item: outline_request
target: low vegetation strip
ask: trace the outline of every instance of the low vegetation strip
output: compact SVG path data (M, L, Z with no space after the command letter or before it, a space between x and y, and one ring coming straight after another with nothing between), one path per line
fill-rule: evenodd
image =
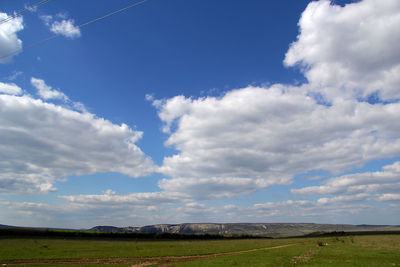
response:
M242 239L266 239L316 237L344 236L345 235L400 235L400 230L366 230L358 231L354 230L348 231L316 231L305 234L287 235L294 232L289 231L285 234L282 232L276 232L269 236L265 235L256 235L248 233L236 234L201 233L181 233L159 232L110 232L69 230L53 229L27 228L15 227L0 227L0 238L4 237L41 238L46 238L81 239L104 240L108 239L113 240L219 240Z
M130 239L153 240L211 240L234 239L246 239L251 238L253 239L260 238L266 239L272 237L256 236L248 234L231 234L227 235L204 233L198 234L166 233L145 233L123 232L106 232L86 231L68 230L46 229L24 228L16 228L0 228L0 237L5 237L9 236L14 237L40 237L51 238L94 239Z

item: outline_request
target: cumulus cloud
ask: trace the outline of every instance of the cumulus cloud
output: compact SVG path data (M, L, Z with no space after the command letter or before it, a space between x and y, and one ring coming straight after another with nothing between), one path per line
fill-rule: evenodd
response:
M310 3L304 12L299 23L300 31L297 41L292 44L285 58L285 64L290 67L300 63L309 82L300 86L293 86L276 84L268 87L248 87L230 91L220 97L206 96L197 98L180 95L167 99L155 99L153 95L145 95L157 110L159 118L163 123L163 132L170 135L164 144L178 150L174 155L165 157L159 171L168 177L157 182L164 195L175 194L188 201L235 197L242 194L247 194L274 184L290 184L295 174L324 169L334 175L359 167L373 160L398 156L400 149L400 103L370 103L360 100L379 89L381 99L393 100L398 98L392 86L397 86L397 68L400 63L399 53L395 46L398 35L398 27L393 26L397 20L398 4L391 0L385 0L386 8L372 0L366 0L341 7L324 0ZM333 210L354 212L368 207L356 203L364 201L396 199L393 190L399 188L396 164L385 167L382 172L352 174L329 179L320 186L293 189L292 194L320 196L316 201L305 200L262 204L252 207L259 210L274 208L273 214L278 214L276 207L293 207L294 211L302 206L303 213L317 214L328 207ZM101 203L107 199L112 203L121 198L131 198L134 204L138 195L127 196L70 196L65 198L74 203L89 201ZM182 212L195 207L181 207ZM378 30L370 26L378 24Z
M60 196L60 198L66 200L66 203L56 203L63 200L58 200L51 204L31 202L24 202L2 201L0 198L0 216L3 218L17 218L17 225L20 225L22 220L26 226L42 226L87 228L96 225L109 225L122 226L133 225L132 220L136 226L140 225L153 224L161 221L176 223L182 218L186 217L186 214L181 214L176 210L187 205L192 209L202 209L202 205L196 205L185 200L176 195L157 192L147 193L134 193L123 195L118 195L110 189L102 194L94 195ZM6 222L10 225L14 222Z
M195 192L195 188L208 187L210 191L226 188L226 194L233 195L241 191L244 193L273 184L289 184L294 174L317 169L327 170L336 174L362 165L375 159L396 156L400 148L399 124L400 104L396 103L385 105L346 100L336 101L330 106L318 104L315 99L286 86L276 85L269 88L249 87L229 92L221 98L207 97L196 99L179 96L163 101L158 110L159 116L167 130L174 128L165 144L176 148L180 153L165 158L160 171L176 180L162 180L160 186L164 188Z
M108 190L101 195L83 195L61 196L61 198L65 199L72 203L90 206L93 205L97 207L104 205L105 206L120 206L124 205L133 206L150 206L159 205L160 203L164 204L177 203L181 202L183 198L181 194L174 194L163 192L136 193L132 193L124 195L117 195L114 191Z
M52 185L56 179L72 175L92 174L102 172L118 172L133 177L146 176L154 170L153 162L134 144L142 137L142 132L132 130L126 124L118 125L89 113L81 113L68 108L44 102L26 95L19 96L7 95L0 95L0 157L5 160L0 161L0 193L28 192L32 193L43 192L48 192L54 189Z
M57 21L52 24L50 28L50 31L56 34L62 35L68 38L73 39L80 37L81 35L80 29L75 26L74 24L74 20L73 19L69 19L67 20Z
M155 99L152 101L153 105L157 108L161 108L163 110L159 114L160 118L165 124L162 130L166 133L170 133L172 124L178 119L182 116L189 111L192 100L181 95L172 98L167 101L159 100ZM148 98L149 101L152 98Z
M310 206L311 202L307 200L300 200L296 201L290 200L286 200L288 201L278 202L268 202L264 203L254 204L253 208L260 210L279 209L283 209L290 207L297 207L295 208L302 207L306 207Z
M177 150L175 155L165 157L160 172L173 178L160 181L159 186L166 190L189 192L194 196L226 197L249 192L274 184L289 184L295 174L316 170L324 170L336 174L359 167L370 161L399 155L400 143L400 103L393 100L399 99L400 73L400 50L396 47L400 40L399 16L400 4L397 0L366 0L340 7L324 0L308 4L299 22L300 33L287 52L284 62L287 66L300 65L309 82L300 86L281 85L277 84L267 87L248 87L231 91L220 97L207 96L199 98L176 96L169 99L156 99L152 96L147 96L147 100L152 101L163 124L163 131L170 135L165 144ZM368 103L365 98L376 92L385 103Z
M147 223L159 222L157 217L161 210L167 213L171 212L176 214L173 218L179 222L188 220L201 222L205 220L212 221L231 221L235 222L244 221L276 220L281 222L283 220L303 222L307 221L318 222L334 222L341 218L346 218L359 223L363 222L361 218L373 210L377 211L372 201L399 201L399 194L394 193L381 195L378 199L376 192L360 192L352 194L338 195L331 197L324 197L314 200L303 199L299 200L274 201L249 205L239 205L209 206L193 201L193 199L202 200L225 197L230 197L236 194L235 190L241 186L245 188L253 186L251 180L244 180L216 179L212 182L202 179L175 179L169 180L165 179L158 184L165 191L150 193L136 193L121 195L109 190L100 195L85 195L65 196L61 197L77 208L94 210L115 209L129 207L135 209L143 209L145 213L150 212ZM384 170L388 170L393 166L387 166ZM172 217L161 217L166 220ZM221 188L213 188L217 184ZM391 190L396 192L399 190L395 188Z
M296 42L292 43L284 61L287 66L292 66L299 64L302 68L305 75L316 91L323 92L329 99L337 97L365 98L369 95L378 92L382 100L393 100L400 99L400 52L397 46L400 41L400 15L400 2L396 0L365 0L343 6L333 5L330 0L312 1L303 13L299 22L300 32Z
M267 186L266 181L247 178L234 178L209 177L205 178L185 178L163 179L157 183L159 187L167 192L173 192L183 194L187 196L187 198L204 199L202 200L221 198L229 198L246 193L250 193Z
M48 221L58 226L63 225L67 226L76 225L80 227L91 227L98 224L108 224L125 226L131 225L132 219L138 225L161 223L204 222L243 222L256 221L281 222L285 221L296 222L307 222L332 223L345 221L355 223L365 223L362 218L367 214L379 211L375 207L361 203L354 203L350 201L334 201L327 203L321 203L317 201L301 200L291 200L261 203L250 205L235 205L209 206L163 193L137 193L122 195L118 195L113 192L105 192L104 194L94 195L62 196L69 203L65 205L55 204L48 204L25 202L14 202L0 201L0 214L8 211L14 217L18 216L26 221L35 220L41 220L37 225L48 225ZM393 219L388 218L384 222L380 219L379 223L393 223ZM85 213L85 220L80 219ZM35 225L31 223L27 225Z
M389 194L384 194L381 196L379 198L380 201L400 201L400 194L396 193L387 193Z
M325 223L343 222L345 220L352 221L352 223L358 223L362 222L364 216L372 211L377 211L377 209L373 206L362 203L353 203L357 201L344 200L322 201L296 200L286 200L288 201L270 202L256 204L251 207L238 207L238 214L243 213L252 218L269 218L270 220L274 218L284 218L289 221L297 220L306 221ZM360 200L361 196L357 199Z
M146 222L183 220L189 218L231 219L235 221L275 218L325 218L332 222L342 214L366 214L372 212L377 201L398 201L400 186L400 162L383 167L383 171L339 175L375 160L399 156L400 145L400 98L400 51L396 46L399 41L399 2L395 0L365 0L339 7L326 0L308 4L299 23L300 33L286 54L284 63L288 66L300 65L309 82L298 87L277 84L266 87L251 86L230 91L219 97L206 96L197 98L180 95L167 99L156 99L151 94L145 97L154 105L163 124L163 132L169 136L165 144L177 150L176 154L165 157L158 171L167 176L157 184L163 192L137 193L118 195L111 190L99 195L61 196L72 205L85 210L106 209L127 216L126 206L136 210L135 216L150 216ZM1 147L0 153L11 155L22 146L22 152L1 166L2 170L12 170L0 180L4 184L1 188L34 188L38 191L50 191L55 178L68 175L106 171L116 171L137 177L155 170L151 162L134 143L142 136L125 125L118 126L89 114L83 114L27 97L0 95L0 99L5 103L13 101L25 109L20 119L9 103L9 116L0 117L7 122L2 134L9 139L9 146ZM295 174L324 169L337 177L319 180L320 185L290 190L295 196L306 199L261 203L248 206L227 205L220 207L210 207L196 202L247 194L274 184L290 184ZM365 101L368 96L375 93L384 101L369 103ZM38 83L50 96L59 93L44 83ZM63 135L53 129L62 129L71 134ZM48 17L48 26L53 25L53 17ZM161 203L174 204L171 210ZM86 127L91 134L81 133ZM16 121L21 121L18 126L12 125ZM122 142L131 138L131 142Z
M69 100L67 96L63 93L59 91L54 89L46 84L44 80L32 77L31 80L31 84L38 90L38 94L41 98L45 100L52 99L57 99L65 101Z
M292 189L291 192L295 194L308 195L345 195L343 196L336 197L336 199L350 198L354 198L358 196L367 196L363 194L376 195L380 195L379 200L389 200L389 198L394 196L400 189L400 162L396 162L390 165L384 166L382 171L350 174L337 177L326 180L322 185L307 187L296 189ZM325 200L321 200L321 202L325 202Z
M23 21L22 17L18 17L0 24L0 57L5 56L11 53L22 49L22 40L18 39L17 33L22 30L23 30L24 26L23 25ZM0 63L8 63L11 59L11 55L10 57L0 58ZM0 21L8 19L9 15L0 12Z
M50 31L54 33L54 34L61 35L68 38L73 39L79 38L81 35L80 29L74 25L75 21L72 19L67 19L67 15L65 14L61 14L61 13L56 15L57 18L62 18L62 20L58 21L54 21L54 17L51 15L41 15L40 17L44 24L49 27Z
M322 198L318 199L317 203L320 204L326 205L327 204L334 203L338 203L355 202L362 201L369 197L370 195L366 193L358 193L360 194L350 195L340 196L329 198Z
M22 92L21 88L15 84L13 83L4 83L0 82L0 93L12 95L20 95Z

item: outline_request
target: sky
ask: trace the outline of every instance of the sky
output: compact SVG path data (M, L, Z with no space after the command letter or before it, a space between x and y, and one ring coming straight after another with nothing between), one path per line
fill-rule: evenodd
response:
M98 225L135 226L164 223L207 222L297 222L365 224L400 224L400 28L400 2L396 0L329 1L289 0L274 1L210 0L150 0L90 24L85 23L139 2L128 0L50 0L32 8L39 0L0 0L0 224L41 227L88 228Z

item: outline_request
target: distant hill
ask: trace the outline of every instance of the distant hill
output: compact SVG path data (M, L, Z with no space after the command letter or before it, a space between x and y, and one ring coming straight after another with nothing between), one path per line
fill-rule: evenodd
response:
M180 234L193 235L202 234L223 235L227 236L232 235L243 235L262 236L273 237L300 236L318 233L341 232L361 232L368 231L372 232L377 231L400 231L400 225L370 225L332 224L300 223L184 223L180 224L158 224L139 227L134 227L96 226L87 230L82 229L78 231L87 231L101 233L147 233L154 234L161 233ZM76 231L73 229L41 228L21 227L28 229L61 230ZM20 227L0 224L0 229L4 229L8 228L19 229Z
M231 235L253 235L277 237L282 236L301 236L316 232L325 232L342 231L346 232L365 231L387 231L400 230L400 226L362 225L338 224L326 224L304 223L185 223L181 224L159 224L140 227L128 227L100 226L93 227L88 231L105 232L109 232L113 233L117 232L148 233L166 233L189 234L208 234Z
M90 229L88 230L91 231L99 232L114 233L118 233L129 232L133 232L126 229L127 228L122 228L111 226L97 226Z
M0 224L0 228L15 228L15 226L5 225Z

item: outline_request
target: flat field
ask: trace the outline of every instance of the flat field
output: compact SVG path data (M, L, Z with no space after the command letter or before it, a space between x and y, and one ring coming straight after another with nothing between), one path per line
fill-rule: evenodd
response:
M151 241L85 240L37 238L16 238L4 237L0 238L0 266L151 266L291 266L295 265L308 266L400 266L400 235L375 235L373 236L346 236L315 238L273 239L250 239L206 241Z

